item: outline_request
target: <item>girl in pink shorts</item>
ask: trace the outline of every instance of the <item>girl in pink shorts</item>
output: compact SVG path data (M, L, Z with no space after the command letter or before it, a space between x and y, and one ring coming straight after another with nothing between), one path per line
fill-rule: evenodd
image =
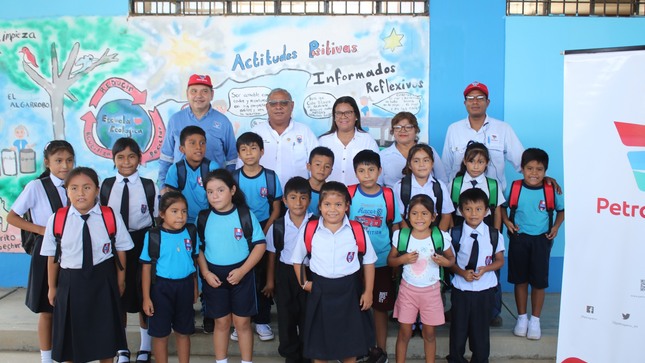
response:
M434 204L432 199L426 195L420 194L412 198L409 205L409 218L411 229L405 228L394 232L392 239L392 247L388 257L388 265L394 267L402 265L402 278L397 299L394 308L394 317L398 319L400 327L396 343L396 363L405 362L408 344L412 334L412 326L419 313L423 324L422 333L424 341L424 349L426 362L435 362L436 347L434 327L444 324L444 310L440 292L442 268L448 268L454 264L455 258L451 248L449 234L431 226L436 217Z

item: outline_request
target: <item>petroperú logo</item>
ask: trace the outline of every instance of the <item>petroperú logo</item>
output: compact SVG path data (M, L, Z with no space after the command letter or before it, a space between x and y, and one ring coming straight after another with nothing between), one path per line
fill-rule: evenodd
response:
M616 127L621 140L625 146L635 148L645 148L645 125L644 125L614 121ZM642 191L645 191L645 149L630 151L627 154L638 188Z

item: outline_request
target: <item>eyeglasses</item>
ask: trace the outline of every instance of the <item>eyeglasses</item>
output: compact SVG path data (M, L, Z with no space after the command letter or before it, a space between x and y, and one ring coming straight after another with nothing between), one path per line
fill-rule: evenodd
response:
M352 110L348 111L338 111L334 112L334 115L337 117L348 117L353 115L354 113L354 111Z
M415 129L415 126L410 124L406 125L401 125L393 126L392 129L395 132L400 132L404 129L407 131L411 131Z
M293 101L289 100L271 100L266 103L271 107L276 107L279 105L283 107L286 107Z
M467 96L465 97L467 101L472 102L476 100L478 101L482 101L486 100L486 96L482 95L477 95L479 96Z

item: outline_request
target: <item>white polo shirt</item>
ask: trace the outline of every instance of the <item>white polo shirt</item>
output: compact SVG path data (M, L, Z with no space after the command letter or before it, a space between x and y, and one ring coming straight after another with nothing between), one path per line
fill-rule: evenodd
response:
M82 232L84 223L79 212L72 206L70 206L61 240L61 260L60 267L67 269L78 269L82 268L83 252ZM87 221L91 236L93 264L96 265L112 257L113 253L110 239L108 235L99 204L97 203L88 213L90 216ZM134 245L122 219L119 213L115 212L116 227L115 246L117 251L124 251L132 249ZM56 244L53 227L55 215L54 213L48 220L41 250L41 256L55 256L56 248Z
M492 259L493 254L492 247L490 240L489 228L486 224L482 222L474 229L464 223L460 242L460 249L456 256L456 262L461 269L465 268L469 261L473 243L472 233L477 233L478 237L479 255L477 261L477 267L489 265L493 262ZM459 275L455 274L452 280L453 286L458 289L464 291L482 291L497 286L498 282L495 272L490 271L482 275L479 280L475 280L469 282ZM498 232L499 237L496 253L505 250L504 242L502 234ZM453 242L453 246L457 243Z
M360 266L358 255L358 249L354 235L348 219L345 215L341 228L334 233L325 227L321 216L318 226L313 236L310 266L311 271L325 278L338 278L350 275L359 270ZM291 260L292 264L301 264L307 253L304 241L304 234L305 230L303 227L298 235ZM363 258L363 264L374 264L377 258L368 235L364 232L366 244L366 252Z
M487 116L482 127L477 131L472 128L467 118L456 122L449 126L446 134L442 158L448 176L452 181L460 168L468 142L475 141L483 143L489 150L491 159L487 171L487 176L499 180L502 192L506 188L505 167L505 161L508 160L519 173L521 169L521 158L524 148L509 124Z
M52 214L52 209L48 199L47 194L40 179L36 179L29 182L22 191L11 207L14 212L20 216L24 215L27 211L31 211L31 217L34 224L41 226L45 226L49 218ZM67 196L63 185L63 181L52 174L49 177L56 188L63 206L67 205Z
M433 180L431 176L426 183L422 187L417 180L416 177L412 176L410 198L414 197L415 195L424 194L430 197L435 204L435 210L436 208L436 202L437 198L434 194L433 189ZM441 212L437 211L438 214L449 214L455 210L448 191L444 183L438 180L443 195L442 202L442 208ZM403 214L407 214L400 196L401 194L401 179L395 185L393 189L394 194L398 209ZM437 218L442 217L438 215Z
M284 231L284 247L280 254L280 262L287 264L292 265L292 256L299 232L304 229L309 219L313 214L307 212L300 227L297 227L293 222L290 216L290 212L288 210L284 217L284 222L285 226ZM267 251L275 253L276 251L273 235L273 230L275 223L268 230L266 235ZM303 262L301 261L297 263Z
M383 149L379 153L381 159L382 171L380 182L386 186L391 188L404 177L402 171L406 164L407 160L396 147L394 142L390 147ZM432 174L435 178L447 185L449 182L443 163L436 150L432 147L434 161Z
M320 146L325 146L332 150L335 158L332 172L326 181L337 181L347 185L357 184L358 180L355 174L353 166L353 159L357 153L363 150L368 149L378 153L379 148L375 140L369 133L359 131L355 129L354 137L346 147L339 139L336 132L332 134L321 136L319 139Z
M264 144L264 154L260 161L261 165L276 172L283 189L287 181L294 176L301 176L308 180L309 176L306 165L308 161L309 155L314 148L318 146L318 140L309 127L304 124L291 120L288 126L282 134L278 134L270 125L269 122L262 123L253 127L251 131L261 136ZM243 165L242 161L238 159L237 165L239 169Z

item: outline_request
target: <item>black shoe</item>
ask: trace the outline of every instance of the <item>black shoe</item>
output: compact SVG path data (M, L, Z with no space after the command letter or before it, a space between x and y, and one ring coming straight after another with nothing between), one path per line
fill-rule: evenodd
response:
M135 363L150 363L151 361L151 352L149 351L138 351L137 354L137 361L136 359ZM145 359L140 359L141 356L145 356Z
M214 330L214 319L205 317L203 319L203 323L202 328L203 326L203 332L206 334L212 334Z
M119 357L126 357L128 363L130 362L130 351L128 350L117 351L117 362L119 362L121 358Z
M388 358L387 353L384 352L381 348L377 347L370 348L367 362L370 363L388 363Z
M501 316L502 315L498 315L490 321L490 326L493 327L501 327L503 324L503 320Z

